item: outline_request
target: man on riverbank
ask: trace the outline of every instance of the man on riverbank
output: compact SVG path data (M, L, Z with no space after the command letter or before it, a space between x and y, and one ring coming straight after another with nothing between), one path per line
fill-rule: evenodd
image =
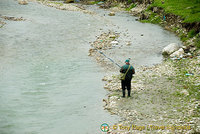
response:
M121 80L122 91L123 95L122 97L125 97L125 90L127 87L128 93L128 97L130 97L131 91L131 83L132 75L135 74L135 68L134 70L133 66L131 66L129 62L131 61L128 59L124 62L127 63L125 65L121 67L120 72L122 73L126 73L125 80Z

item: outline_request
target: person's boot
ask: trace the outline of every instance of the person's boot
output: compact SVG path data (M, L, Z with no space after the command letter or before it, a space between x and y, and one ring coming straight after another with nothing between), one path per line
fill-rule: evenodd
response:
M128 90L128 97L132 97L129 95L131 94L131 90Z
M125 95L125 90L122 90L123 96L122 96L124 99Z

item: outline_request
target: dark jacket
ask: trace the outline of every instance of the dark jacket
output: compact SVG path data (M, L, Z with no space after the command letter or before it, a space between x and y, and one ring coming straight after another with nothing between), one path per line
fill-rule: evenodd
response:
M135 74L135 68L134 70L133 66L127 64L125 64L125 65L121 67L120 72L122 73L126 73L126 72L129 67L130 66L130 68L126 75L125 80L130 81L132 79L132 75Z

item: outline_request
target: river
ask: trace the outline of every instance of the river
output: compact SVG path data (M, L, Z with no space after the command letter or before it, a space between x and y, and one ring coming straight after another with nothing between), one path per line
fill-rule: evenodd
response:
M49 7L33 2L29 2L29 4L24 6L19 4L13 0L0 0L0 14L6 16L22 17L26 19L25 21L4 21L7 23L4 27L0 28L0 114L0 134L70 134L87 134L101 133L100 126L103 123L112 124L118 120L117 116L111 115L103 109L102 99L106 97L107 92L103 88L103 83L101 80L104 75L104 71L92 58L87 56L90 46L89 42L96 40L94 36L100 33L99 28L107 29L107 21L99 19L91 15L80 12L64 11ZM162 40L154 46L149 45L151 49L155 47L161 48L171 41L180 42L175 36L157 26L147 24L146 28L150 30L146 33L150 33L154 28L161 32L157 33L155 38ZM129 18L131 17L123 14L115 17L109 20L113 23L117 23L120 27L118 31L126 28L132 28L130 22L141 26L141 23L134 21L128 21L128 26L124 28L122 24L126 23L124 17ZM155 64L161 62L161 58L160 49L152 52L160 58L156 61L154 56L150 57ZM147 43L142 41L141 37L135 37L142 44ZM134 61L140 65L139 58ZM100 10L100 17L105 12ZM137 52L142 51L137 45ZM162 44L163 39L169 41ZM145 32L136 30L137 33ZM112 29L117 28L113 25ZM149 57L148 54L143 57ZM141 53L136 56L140 57ZM143 60L142 64L146 64Z

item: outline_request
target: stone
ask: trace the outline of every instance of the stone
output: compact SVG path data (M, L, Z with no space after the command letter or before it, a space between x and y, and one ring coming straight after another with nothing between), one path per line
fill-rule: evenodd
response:
M130 11L133 15L137 15L141 13L145 8L141 7L143 6L138 6L136 7L131 9Z
M176 51L169 56L171 57L181 57L184 53L184 52L183 48L181 48L177 51Z
M115 16L115 13L113 12L111 12L107 15L111 16Z
M112 41L111 44L113 45L117 45L118 43L118 41Z
M129 42L126 43L127 46L130 46L131 44L130 40Z
M157 13L158 9L158 7L153 7L153 12L156 13Z
M115 38L117 37L113 34L109 35L109 38Z
M188 49L187 46L183 46L181 47L185 50Z
M200 55L200 50L199 50L195 53L198 55Z
M187 96L189 95L189 92L185 89L180 92L181 93Z
M19 18L4 16L0 17L6 20L15 21L24 21L26 20L21 17Z
M18 3L22 5L27 5L28 4L27 0L18 0Z
M89 53L88 56L91 56L92 54L95 50L93 49L89 49Z
M191 47L190 50L192 52L194 52L196 49L196 47Z
M170 44L163 49L162 52L163 55L169 55L178 50L180 47L179 45L175 43L172 43Z

